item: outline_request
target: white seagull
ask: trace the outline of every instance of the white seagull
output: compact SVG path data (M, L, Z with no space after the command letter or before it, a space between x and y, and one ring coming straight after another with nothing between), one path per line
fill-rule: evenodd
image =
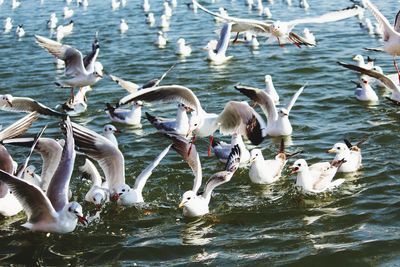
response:
M125 33L129 28L128 24L126 23L125 19L121 19L120 22L119 29L121 33Z
M337 179L333 181L332 180L337 172L341 164L343 164L344 160L336 161L330 163L328 162L318 163L308 166L307 162L303 158L295 161L291 167L292 171L291 174L297 173L296 185L302 188L303 191L307 193L320 193L329 190L342 184L346 179Z
M266 131L268 135L273 136L283 136L292 135L293 129L289 120L289 116L290 112L298 98L303 91L306 85L302 86L293 96L287 106L283 108L277 108L272 98L269 94L262 90L258 89L253 89L236 85L235 88L245 95L251 99L261 107L264 113L267 118L267 126Z
M232 148L238 145L240 152L240 163L239 167L247 167L249 162L251 158L249 150L247 149L242 137L240 134L234 133L231 138L231 142L230 144L220 141L214 139L212 143L212 148L213 146L214 153L219 160L225 163L229 157Z
M57 14L53 12L52 14L51 12L50 18L47 22L47 27L50 29L55 29L57 27L58 19L56 15Z
M142 101L136 101L138 102L133 102L132 105L131 109L128 109L116 108L109 103L106 103L106 107L105 109L110 118L113 122L116 122L129 125L140 126L141 124L141 116L142 112L141 111L143 106Z
M108 124L103 127L103 131L102 135L110 141L117 147L118 147L118 141L114 134L116 133L120 133L121 131L117 129L114 125Z
M192 51L192 49L188 44L187 46L184 38L179 38L177 42L176 52L175 53L180 56L185 57L190 55Z
M362 167L362 158L360 146L365 140L359 141L356 145L352 145L346 138L344 141L346 143L336 143L332 148L327 151L329 153L335 153L334 161L338 161L343 159L346 161L339 167L338 172L348 173L349 172L354 172L358 170Z
M21 24L17 26L16 30L16 34L18 37L19 38L23 38L21 37L25 36L25 31L22 24Z
M74 15L74 11L73 10L68 8L69 7L64 7L63 10L64 19L66 19L70 18Z
M88 57L83 58L82 53L78 50L68 45L64 45L60 43L41 36L35 35L36 40L37 44L46 50L51 54L59 59L65 61L65 75L71 77L70 79L64 80L60 83L56 84L62 87L67 87L71 88L71 97L73 97L73 91L74 87L92 86L102 78L102 75L96 71L95 64L99 51L99 46L97 45L92 53L87 56Z
M4 33L9 33L11 30L13 26L12 21L13 20L9 17L7 17L4 22Z
M42 115L55 116L64 116L65 114L52 109L40 103L33 99L26 97L16 97L9 94L0 95L0 109L3 110L15 112L36 112Z
M357 89L356 87L354 94L357 100L361 101L370 102L377 102L379 99L376 93L369 83L368 80L362 77L360 80L360 82L353 82L357 85Z
M274 159L269 160L265 160L260 149L255 149L251 150L250 154L251 156L250 160L251 164L249 174L250 179L253 183L260 184L270 184L275 182L281 177L281 173L287 162L288 158L300 153L303 151L294 152L296 153L289 154L285 152L284 140L282 139L278 153Z
M233 57L231 56L226 56L226 52L228 48L230 40L230 36L232 25L231 23L225 23L222 28L220 33L220 37L215 47L213 47L213 45L209 43L204 49L208 51L208 60L212 62L213 64L218 65L224 64L227 61Z
M90 86L85 86L80 88L74 97L67 100L62 106L63 110L70 116L76 116L86 111L88 106L87 101L86 93L93 90Z

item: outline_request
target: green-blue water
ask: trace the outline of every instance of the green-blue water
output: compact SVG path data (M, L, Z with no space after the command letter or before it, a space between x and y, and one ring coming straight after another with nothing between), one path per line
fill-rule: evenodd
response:
M86 228L80 226L72 233L63 235L31 233L19 227L26 220L24 215L0 220L0 265L20 264L33 265L163 265L259 265L392 266L399 265L399 202L400 189L399 184L398 107L384 100L384 90L377 90L381 100L377 106L367 106L355 100L351 83L357 76L335 64L337 60L349 62L355 54L367 54L362 47L379 47L382 43L359 27L357 18L324 25L307 25L317 38L319 44L314 48L298 48L288 45L283 48L264 44L264 38L259 50L253 52L243 45L231 45L227 53L235 57L223 67L210 66L202 49L210 39L215 38L214 30L219 27L210 16L199 11L194 15L186 6L184 0L179 0L171 20L168 46L162 50L153 45L159 28L147 26L139 0L129 0L125 8L111 12L110 0L91 0L87 10L73 6L75 27L72 35L65 37L63 41L87 53L95 31L99 31L101 50L99 58L107 72L140 83L158 77L175 62L180 62L162 83L183 85L192 88L208 112L220 112L228 100L248 100L233 89L237 82L264 88L264 74L271 74L283 104L303 83L309 83L290 114L294 129L289 150L304 149L303 157L312 163L333 158L324 152L345 137L355 141L367 137L368 141L363 147L363 169L353 175L337 175L347 180L337 191L317 196L303 196L294 189L294 177L285 176L276 184L265 186L251 185L247 170L239 170L231 181L217 189L210 203L210 214L196 220L184 219L178 205L182 193L192 187L193 176L189 168L174 152L170 152L154 172L144 190L145 208L123 208L109 204L99 221ZM61 77L62 71L56 71L52 57L34 43L33 34L49 36L46 21L54 10L60 19L65 2L45 0L42 6L38 0L25 0L20 8L11 12L9 0L0 7L0 21L10 15L14 20L14 31L17 24L24 24L27 35L19 41L14 34L0 35L0 94L11 93L16 96L29 96L53 107L66 100L69 92L54 86L55 77ZM117 138L126 160L127 183L134 184L134 178L168 144L168 140L159 134L144 119L142 129L119 126L125 132ZM106 77L89 94L89 110L73 120L99 132L109 120L104 111L104 103L118 101L126 92ZM315 1L307 12L297 7L297 1L289 8L279 0L270 7L274 19L287 20L304 16L312 16L352 5L349 1ZM206 4L212 11L223 5L235 16L260 19L257 12L248 10L243 1L220 0L215 4ZM223 168L223 164L207 156L207 142L203 140L197 142L203 166L204 179ZM93 212L91 206L82 202L89 184L79 178L81 174L76 170L72 179L73 197L83 204L85 212ZM45 136L62 137L56 119L42 117L27 134L33 136L44 124L50 123ZM174 53L176 40L183 36L193 47L193 53L182 62ZM176 104L154 104L144 108L153 114L169 117L175 116ZM374 1L391 22L397 12L398 1ZM266 138L260 146L266 158L271 158L277 150L279 139ZM385 72L394 72L390 55L372 54ZM6 126L24 115L2 111L0 123ZM20 163L27 153L26 149L10 147L11 154ZM151 11L156 14L157 24L162 11L162 1L151 0ZM120 18L126 18L130 28L124 35L118 32ZM31 162L39 169L42 160L36 155ZM83 157L78 157L75 169L83 163Z

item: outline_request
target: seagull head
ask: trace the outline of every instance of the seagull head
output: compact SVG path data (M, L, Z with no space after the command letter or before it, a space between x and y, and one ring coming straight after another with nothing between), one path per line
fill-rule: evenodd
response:
M80 222L82 224L87 224L88 222L86 218L83 214L82 211L82 207L79 203L75 202L70 202L66 207L69 215L71 215L75 218L77 218L78 222Z
M275 21L272 25L271 34L276 37L280 37L286 34L288 34L288 30L287 25L280 21Z
M125 194L129 192L130 192L131 189L129 185L125 184L122 184L118 186L115 192L112 196L112 200L115 201L119 200Z
M289 168L292 170L290 174L294 174L295 173L300 172L308 168L308 166L307 162L303 159L299 159L294 162L294 164Z
M347 153L349 152L349 148L345 145L347 144L341 143L336 143L332 148L327 151L327 153L331 153L340 154Z
M10 107L14 106L13 105L12 102L13 98L10 94L7 94L0 96L0 106L5 107L9 106Z
M99 192L98 192L94 194L91 200L91 201L95 206L97 210L100 210L102 205L106 200L104 197L104 195Z
M109 124L108 124L106 125L105 125L103 129L103 133L104 135L117 133L121 133L122 132L113 125Z
M140 101L136 101L132 104L137 108L142 107L143 106L143 102L139 100Z
M289 111L285 108L281 108L278 110L278 114L280 117L284 117L289 115Z
M189 128L188 132L186 136L189 136L192 132L200 127L201 122L200 115L199 117L196 113L196 115L192 115L189 121Z
M25 169L25 173L30 176L33 177L34 177L36 168L32 165L30 165Z
M262 151L259 149L254 149L250 151L250 163L254 162L256 160L262 158L260 159L264 158L262 156Z
M191 190L187 191L183 194L182 199L179 205L179 208L187 208L189 209L193 207L193 203L194 203L197 196L195 192Z

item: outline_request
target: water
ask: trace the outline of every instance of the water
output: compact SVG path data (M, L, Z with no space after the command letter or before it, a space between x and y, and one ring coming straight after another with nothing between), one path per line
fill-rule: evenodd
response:
M139 1L128 1L128 7L112 12L109 1L91 1L87 10L74 7L75 32L63 40L87 53L95 31L99 31L101 46L100 59L107 72L140 83L159 76L175 62L180 62L165 80L163 84L179 84L192 88L208 112L220 112L227 100L247 100L232 88L238 82L263 88L264 74L271 74L282 101L286 103L297 89L307 81L308 85L290 114L294 129L289 150L305 149L303 156L310 163L333 158L324 152L345 137L355 141L367 137L368 141L363 147L363 169L353 175L337 175L347 180L341 188L333 192L316 196L303 196L294 189L294 177L286 175L274 185L262 186L250 184L247 170L239 170L231 181L217 189L211 201L210 214L199 219L184 219L178 205L182 193L192 187L193 177L189 168L174 152L170 152L151 176L144 190L145 206L140 208L122 208L109 204L99 222L65 235L30 233L19 227L25 220L24 214L0 221L0 258L2 264L51 265L163 265L260 265L391 266L399 264L399 189L398 109L382 97L386 92L378 89L381 102L373 107L355 101L351 82L358 76L336 65L337 60L349 62L356 53L367 54L361 47L378 47L382 43L360 28L356 19L323 25L309 25L319 41L316 48L279 47L262 45L254 54L244 45L232 45L227 52L235 57L224 67L212 67L205 60L206 54L201 49L214 35L215 24L212 18L199 10L198 14L191 13L182 0L174 11L168 35L170 42L163 51L153 45L159 28L146 25ZM0 20L11 15L15 25L23 23L28 35L19 40L12 34L0 36L0 93L32 97L52 107L66 99L68 92L53 85L56 76L61 77L63 71L56 71L50 56L34 43L33 34L50 36L45 23L52 10L61 16L64 1L47 1L41 6L37 0L23 1L21 8L11 12L8 1L0 7ZM135 176L169 143L144 120L142 130L119 125L124 132L119 138L120 148L125 156L128 183L133 185ZM105 102L115 102L126 93L108 79L102 79L89 96L89 111L73 120L99 132L109 120L103 110ZM306 15L314 15L349 6L350 2L342 1L310 1L311 7L307 12L295 6L288 8L279 1L270 7L275 19L285 20ZM215 11L222 4L232 13L244 17L259 18L255 11L249 12L242 1L219 0L218 4L206 5ZM204 170L204 179L223 168L223 164L206 157L207 143L203 140L197 142ZM42 117L28 133L33 136L44 124L50 123L45 136L61 137L57 119ZM174 54L176 40L183 36L192 46L193 54L183 61ZM75 171L71 185L75 199L83 203L84 192L90 187ZM175 116L175 104L158 104L145 107L150 113L167 117ZM280 139L267 139L260 145L266 158L271 158L277 150ZM392 0L376 3L391 20L396 15L397 2ZM390 56L373 54L386 72L394 72ZM1 124L8 125L24 114L1 112ZM13 157L21 163L28 151L11 147ZM119 18L126 18L130 28L125 35L118 32ZM158 21L162 11L161 1L152 0L151 5ZM31 162L39 168L41 161L36 154ZM95 213L89 205L84 204L85 212ZM83 157L77 157L76 168L83 163Z

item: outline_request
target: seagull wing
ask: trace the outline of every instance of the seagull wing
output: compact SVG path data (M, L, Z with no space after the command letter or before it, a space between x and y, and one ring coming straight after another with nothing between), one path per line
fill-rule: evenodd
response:
M117 186L125 183L125 170L124 157L120 150L110 141L108 139L85 127L75 123L72 123L73 133L75 141L79 151L81 151L91 158L97 161L104 173L108 186L113 191Z
M36 112L43 115L56 116L64 116L65 114L54 110L50 108L31 98L25 97L12 97L12 101L11 102L12 106L8 105L2 107L3 110L27 112Z
M147 102L160 101L168 102L169 101L176 101L180 102L193 109L198 113L201 109L202 110L200 102L195 94L190 89L183 86L177 85L170 85L168 86L162 86L144 89L132 94L123 101L119 101L119 105L124 105L130 102L139 100Z
M286 22L289 27L292 28L297 25L302 24L320 23L324 23L333 22L346 19L357 15L364 10L360 7L358 6L355 6L348 8L331 12L325 14L320 16L310 18L306 18L298 19L287 22Z
M268 120L273 121L277 120L278 116L278 112L277 110L274 102L270 95L263 90L239 85L236 85L235 88L236 89L248 97L260 106Z
M65 144L63 148L62 155L57 168L52 177L47 191L47 196L52 204L54 208L57 212L63 209L68 202L69 185L75 161L76 153L74 148L75 144L73 136L72 126L68 116L63 124L66 134Z
M353 70L362 74L364 74L375 78L381 81L386 86L390 89L397 92L400 92L399 88L396 85L392 80L385 75L376 71L372 70L369 70L355 65L342 63L343 62L336 62L340 65L351 70Z
M49 53L62 60L64 60L66 68L65 69L65 74L68 76L78 76L82 74L86 74L87 72L84 66L82 57L82 53L78 50L72 47L67 45L63 45L60 43L41 36L35 35L36 41L38 45L47 50Z
M55 210L52 206L48 198L44 194L41 189L36 186L25 181L0 170L0 180L7 184L23 207L27 215L27 218L30 223L35 223L41 221L49 221L47 222L55 221L57 215Z
M365 0L363 1L365 5L372 13L376 19L383 30L384 34L384 41L387 41L390 37L392 35L396 35L399 37L400 37L400 33L399 33L396 31L395 30L387 19L377 8L377 7L368 0Z
M201 186L202 180L202 168L198 152L195 145L190 143L189 141L184 138L180 136L174 135L165 135L170 138L173 142L172 147L177 153L181 155L183 159L187 162L189 166L192 170L195 177L192 191L197 192Z
M306 85L303 85L302 87L298 89L298 90L293 96L288 104L286 108L289 113L290 113L290 112L298 98L303 91Z
M212 191L218 186L227 182L230 181L233 175L239 166L240 160L240 150L238 145L235 145L232 149L227 161L224 171L218 172L212 175L206 183L204 191L203 196L205 199L209 199L211 196Z
M137 92L140 87L140 86L132 82L127 81L122 79L118 77L113 75L109 75L110 78L120 86L124 89L128 91L128 92L132 94L133 93Z
M32 123L38 119L38 114L34 112L29 114L17 121L12 124L0 132L0 141L2 141L6 139L10 139L18 136L23 134L31 127Z
M251 107L245 102L229 101L225 106L224 110L218 115L217 119L217 123L219 126L221 134L229 134L238 133L244 136L252 142L252 144L257 145L262 142L264 136L263 129L266 129L266 124L259 114Z
M232 23L225 23L222 28L221 32L220 33L220 37L217 44L216 50L216 54L225 56L227 50L229 45L230 40L230 36L232 28Z
M171 146L170 144L169 146L162 151L153 162L150 163L140 174L136 179L135 181L134 188L135 189L141 192L142 192L143 189L148 179L151 175L153 170L158 166L160 162L165 156L168 152Z
M93 184L93 186L96 186L101 187L102 185L102 181L101 176L94 164L88 159L86 157L85 162L85 164L79 167L79 170L82 172L88 174Z

